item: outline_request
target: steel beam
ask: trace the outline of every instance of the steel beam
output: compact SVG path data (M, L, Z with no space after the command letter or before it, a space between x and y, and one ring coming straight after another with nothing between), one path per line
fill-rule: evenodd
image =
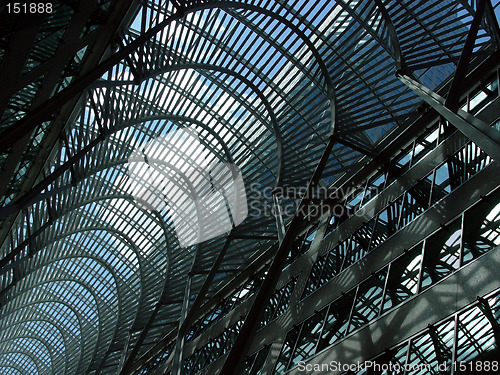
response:
M490 29L490 31L495 39L498 46L499 45L500 47L500 28L492 5L491 0L486 0L486 14L485 14L488 21L488 25Z
M295 240L299 226L304 218L301 208L308 206L311 194L308 194L298 205L297 213L292 219L288 229L275 255L273 260L250 309L220 372L220 375L232 375L240 372L245 360L245 358L258 328L261 317L275 289L288 254ZM311 191L318 182L325 167L335 143L335 138L332 134L320 160L307 186L307 192Z
M182 338L184 344L185 337L192 322L203 302L214 278L218 271L231 242L233 231L228 236L223 246L209 272L192 305L186 315L184 320L180 322L180 327L178 333L178 338ZM182 348L175 348L172 369L172 375L179 375L182 373L183 345Z
M462 85L466 75L479 29L484 12L486 0L478 0L478 5L471 25L454 75L445 103L446 107L455 113L459 108L459 101L462 94Z
M495 160L500 161L500 133L476 117L464 111L459 109L455 112L446 107L445 99L408 76L404 75L398 74L398 78L423 99L428 104L466 136L475 143L491 157Z
M14 125L2 133L0 139L0 152L4 152L10 148L12 144L16 143L25 133L33 130L42 122L48 118L69 100L86 88L110 69L146 43L155 35L171 23L184 17L186 13L203 9L218 8L239 8L246 9L264 14L274 18L283 23L293 30L304 42L311 50L320 67L328 90L327 94L332 103L334 100L334 87L327 69L319 53L312 42L304 35L302 31L290 21L265 9L249 4L226 1L218 1L220 2L209 3L198 5L188 8L184 8L180 11L168 17L157 25L153 27L91 70L78 78L74 82L28 114Z
M187 316L190 310L189 305L191 297L191 288L192 282L194 275L194 270L199 251L201 245L197 244L194 252L193 257L191 268L187 275L187 283L186 281L184 296L181 309L181 314L179 320L179 328L177 336L175 343L175 348L173 354L173 361L171 373L173 375L182 375L183 369L183 359L185 339L185 333L183 330L183 325L185 324Z
M274 207L275 212L274 213L276 222L278 238L279 243L282 243L286 232L286 228L285 227L281 210L281 205L280 207L279 199L276 194L273 193L272 195Z
M483 296L500 287L500 281L494 276L500 264L500 251L498 247L465 267L411 299L407 300L396 309L390 311L360 330L334 345L328 351L323 351L307 361L309 365L334 362L351 364L364 361L374 357L386 348L390 348L411 336L427 328L429 322L437 322L463 308L467 308L472 303L477 304L476 296ZM298 375L302 373L296 367L289 372L290 375ZM341 371L332 371L331 374L339 374Z

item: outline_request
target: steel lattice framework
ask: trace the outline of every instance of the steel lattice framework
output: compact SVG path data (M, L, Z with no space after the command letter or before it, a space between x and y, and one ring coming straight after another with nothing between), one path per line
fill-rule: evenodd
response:
M500 33L495 17L496 2L488 1L297 0L183 1L72 0L53 2L54 10L51 14L10 14L2 1L0 40L0 111L0 196L0 372L7 374L112 374L137 370L170 344L172 372L181 371L185 338L193 328L200 307L208 300L220 299L219 290L251 270L255 262L273 262L261 279L264 285L246 319L227 361L241 367L251 341L242 335L256 331L259 318L277 285L278 275L297 236L320 216L257 214L272 200L275 209L287 207L298 198L263 193L289 189L331 188L352 180L354 184L386 165L392 152L420 133L415 121L434 109L496 160L499 148L498 133L475 118L462 116L457 110L469 65L498 60ZM247 220L226 234L187 248L180 247L168 212L146 210L135 202L128 167L130 153L154 139L187 127L195 128L208 161L238 164L252 202ZM440 89L453 80L448 93ZM297 207L308 206L307 197ZM232 373L226 365L221 373Z

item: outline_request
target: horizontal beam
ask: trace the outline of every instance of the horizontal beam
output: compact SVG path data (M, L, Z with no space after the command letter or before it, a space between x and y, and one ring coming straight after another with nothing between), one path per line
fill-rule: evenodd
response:
M477 297L486 295L500 287L500 280L495 276L500 265L500 247L499 246L449 277L445 279L404 303L397 308L384 315L364 328L317 355L306 363L313 365L334 361L346 364L354 364L368 360L376 355L425 329L429 325L437 322L451 315L457 311L477 301ZM304 374L296 368L289 371L290 375ZM332 371L328 374L337 374L341 372Z

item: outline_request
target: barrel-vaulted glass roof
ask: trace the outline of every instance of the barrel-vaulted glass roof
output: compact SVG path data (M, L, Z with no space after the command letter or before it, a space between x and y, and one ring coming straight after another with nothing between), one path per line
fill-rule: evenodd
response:
M7 374L115 374L130 357L138 359L178 325L189 277L191 299L196 296L221 249L227 251L205 298L212 296L257 257L277 247L280 228L269 208L274 204L269 194L275 188L305 188L331 136L336 141L319 182L324 188L362 168L415 120L420 100L396 76L397 69L404 70L430 89L435 89L455 72L475 11L476 1L304 0L54 1L54 12L38 17L36 29L22 27L23 16L2 13L3 19L9 19L1 34L0 74L12 84L0 100L3 115L0 127L1 200L0 217L0 372ZM179 222L174 222L175 198L170 189L157 191L154 199L170 197L170 202L152 208L138 200L137 191L150 188L147 174L131 175L133 162L159 166L153 185L167 187L166 179L185 173L185 179L192 179L189 168L202 171L217 165L236 165L245 187L248 211L244 221L230 230L183 247L179 237ZM472 58L479 59L497 43L492 13L485 12ZM178 145L162 153L163 140L188 129L197 142L178 136ZM33 35L26 51L6 48L31 30ZM216 187L214 175L199 174L211 182L199 188L205 192ZM280 197L282 206L295 202L294 197ZM186 186L178 189L191 198ZM285 225L292 216L284 214Z

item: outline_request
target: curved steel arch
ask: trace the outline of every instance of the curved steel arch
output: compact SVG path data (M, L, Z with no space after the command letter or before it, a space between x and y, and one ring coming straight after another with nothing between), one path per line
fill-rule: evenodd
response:
M76 369L80 368L82 359L84 355L85 345L83 344L84 340L83 335L83 328L82 319L77 311L68 303L64 301L55 299L49 299L45 300L41 300L32 302L24 303L12 309L6 314L2 316L2 320L5 317L16 314L21 310L42 304L56 304L64 306L72 312L78 321L80 342L75 345L80 347L80 351L78 363L76 365ZM67 279L68 280L59 280L42 282L24 290L19 295L29 292L44 284L66 281L74 282L76 281ZM9 328L20 323L28 323L34 320L31 318L25 318L25 319L13 322L6 327ZM100 330L97 326L98 335L96 339L94 347L96 346L100 335ZM89 289L84 284L80 282L75 283L81 284L84 288ZM99 309L97 301L94 301L98 309ZM91 291L89 291L92 295L95 300L95 297ZM68 331L74 332L75 331L69 330ZM55 322L51 322L55 325ZM90 360L92 360L91 356Z
M65 237L79 232L90 231L92 230L97 231L109 232L124 237L119 240L124 240L131 246L127 246L135 253L139 266L141 279L144 279L145 269L145 265L151 266L151 262L148 261L147 257L140 252L138 247L132 239L128 235L121 231L107 226L108 222L102 222L102 225L97 225L93 227L85 227L76 229L72 229L67 232L61 233L56 237L52 237L45 242L43 246L47 246L54 242L59 240ZM107 195L99 196L83 201L79 201L57 218L60 219L66 216L74 213L74 210L95 202L116 199L121 199L125 201L133 202L133 198L119 194L111 194ZM159 222L159 227L162 229L168 244L168 237L166 234L166 228L163 223ZM150 215L147 211L140 209L145 215L150 217L156 215ZM154 266L147 269L151 270L156 274ZM167 252L163 253L168 259ZM170 265L167 260L167 266L169 269Z
M406 65L403 53L402 52L398 35L394 24L385 6L381 0L374 0L375 6L379 8L381 15L385 22L391 39L392 48L394 53L395 57L396 72L406 69Z
M62 345L64 348L64 354L66 358L68 356L67 349L66 337L65 336L59 327L52 322L53 321L42 319L33 319L31 320L25 320L17 322L14 322L12 326L25 324L28 323L38 323L36 324L42 323L47 324L51 327L54 327L59 334L61 335L62 341ZM67 368L69 361L67 360L63 362L64 366L63 371L64 369L63 374L67 373Z
M249 10L258 13L260 13L275 19L285 25L295 33L298 35L311 51L319 66L327 87L327 98L330 100L334 100L334 87L326 66L319 52L307 36L292 22L278 14L261 7L250 4L237 1L215 1L211 0L196 4L196 1L192 6L184 7L182 16L188 13L199 10L218 8L218 9L239 8Z
M37 288L42 285L59 282L69 282L78 284L88 291L93 297L99 318L99 324L97 327L97 335L94 346L88 349L95 353L90 356L87 366L91 364L95 357L102 332L101 320L103 316L101 312L102 308L99 303L100 298L98 298L96 293L92 290L93 286L79 280L61 277L48 280L41 280L33 284L29 285L19 293L16 297ZM82 319L77 311L66 302L61 300L54 299L47 301L43 300L31 303L25 303L11 310L6 316L15 314L18 311L28 307L42 303L56 303L64 306L68 308L73 312L77 319L80 327L80 342L83 341ZM77 369L81 366L81 361L83 357L84 346L80 344L80 358L76 366ZM19 323L28 323L34 320L29 318L18 321L11 322L13 326ZM110 342L113 338L113 335L110 336ZM37 270L43 268L43 266L38 269ZM69 363L67 360L66 365ZM65 337L62 331L61 333ZM67 348L66 343L65 346Z
M241 74L226 68L208 64L178 64L161 69L148 76L145 76L144 79L148 79L169 72L192 69L196 71L199 70L212 70L227 74L235 77L246 84L251 90L255 92L264 105L271 119L272 127L278 146L278 169L276 178L275 187L279 186L283 161L282 150L283 146L283 142L280 129L273 109L265 96L260 89L247 78Z
M51 238L50 242L43 243L42 247L48 246L54 242L58 241L64 238L78 233L91 232L101 232L109 233L116 236L120 242L124 242L127 247L129 247L136 256L139 269L139 278L140 295L138 299L138 303L139 307L132 325L133 327L144 302L145 295L143 281L145 279L144 266L141 260L149 264L146 257L142 256L137 246L129 236L114 228L101 226L87 226L60 233L57 237ZM84 254L79 254L75 253L76 257L87 256ZM59 259L67 259L65 257Z
M103 316L102 313L102 307L99 303L100 298L97 293L92 290L96 287L80 280L62 277L46 280L40 280L27 286L20 294L22 294L39 286L44 284L56 282L70 282L79 284L89 291L92 295L95 301L100 319L100 323ZM38 266L30 272L30 274L41 270L49 264L72 258L89 258L103 265L99 258L88 256L72 256L68 257L62 257ZM109 342L110 340L110 346L116 334L119 318L120 317L119 312L121 311L119 293L117 288L117 303L118 313L111 309L108 310L115 314L110 315L110 320L112 316L116 317L115 333L110 333ZM95 360L95 358L99 344L99 340L97 340L93 351L94 353L91 357L89 365ZM103 326L99 323L98 330L98 338L102 336L102 330ZM116 285L116 277L111 270L108 270L113 277ZM80 315L76 314L78 321ZM82 345L79 350L83 350ZM62 304L66 304L60 301L58 301ZM108 269L104 265L103 268ZM32 321L28 319L26 322ZM12 323L17 325L17 322Z
M22 336L18 336L14 338L4 339L0 344L0 348L2 344L18 340L32 340L37 342L41 345L46 348L47 352L49 353L50 361L50 365L46 366L50 369L51 373L54 373L54 357L52 351L46 343L39 338L29 335L24 335ZM0 356L2 352L0 349Z
M51 225L58 219L65 216L67 214L72 213L76 209L84 206L88 204L102 200L113 199L122 199L128 201L133 201L132 197L120 194L113 194L111 195L99 196L89 199L83 201L79 201L74 205L70 208L64 211L58 211L59 215L56 214L56 218L53 218ZM162 230L165 237L167 244L168 242L168 238L166 226L160 216L151 214L148 212L139 208L147 216L154 217L155 215L158 222L158 224ZM167 268L166 272L168 272L168 268L170 268L170 258L167 251L165 255L167 259ZM50 228L50 226L46 226L48 227L42 228L42 232ZM14 250L19 250L20 248L19 246ZM141 256L140 260L141 259L148 260ZM22 246L21 251L24 247L26 246ZM148 264L150 262L145 262Z
M16 368L12 366L6 365L0 365L0 368L7 368L11 369L15 371L21 375L26 375L24 374L19 370Z
M177 64L156 70L147 75L142 76L140 81L134 85L138 85L147 80L169 72L184 70L189 70L191 69L198 72L200 70L208 70L217 71L234 77L243 82L257 95L264 105L271 120L272 127L267 129L272 131L274 134L278 144L278 169L276 178L275 187L279 185L281 167L283 163L282 150L282 146L283 142L280 129L273 109L266 97L260 89L247 78L241 74L230 69L215 65L208 64L186 63L177 63ZM118 82L117 86L129 83Z
M26 356L34 363L34 367L36 368L37 372L38 375L40 375L41 374L40 369L39 362L34 360L31 353L29 355L28 353L30 352L23 352L19 350L14 350L16 351L12 351L0 353L0 361L2 360L1 357L3 356L7 356L10 354L20 355L19 354Z
M121 295L121 291L119 287L118 278L113 268L109 266L105 263L98 257L88 255L86 256L78 256L62 257L53 261L45 263L35 269L39 270L48 265L57 261L73 258L89 258L95 261L109 271L112 276L114 280L116 289L117 297L117 302L116 323L109 343L108 348L104 354L103 358L101 360L102 364L105 360L106 354L110 352L110 347L117 341L115 340L118 330L118 322L120 322L123 313L122 310L122 303L123 299ZM91 362L93 362L98 348L97 344L95 348L95 353ZM99 328L101 331L102 326L100 323ZM69 279L69 281L77 281L73 280Z
M57 368L59 368L62 373L67 373L70 362L67 343L67 337L62 333L60 328L50 320L46 319L24 319L14 323L13 326L18 325L22 325L27 323L38 322L50 323L53 326L59 331L63 338L64 344L64 353L62 356L67 358L62 358L58 361L54 361L54 357L51 356L50 361L51 359L51 365L49 366L52 370L58 364ZM74 348L79 348L76 344ZM55 364L54 362L60 362ZM16 338L12 339L15 340Z
M50 229L52 225L59 219L69 213L71 213L76 209L92 203L96 202L100 200L113 199L123 199L129 201L133 201L133 198L130 196L119 194L111 194L103 196L97 196L90 199L80 200L66 210L56 212L49 221L47 225L41 227L36 231L40 231L36 237L40 235L45 231ZM153 217L155 217L157 223L160 227L165 235L166 239L168 239L166 226L163 221L158 218L157 216L150 213L146 210L144 210L139 207L136 207L140 210L143 211L145 215L150 217L154 221ZM28 245L23 242L10 252L12 254L16 254L20 252L20 251ZM126 160L121 160L116 164L122 164L126 162ZM103 170L108 169L107 165ZM67 188L71 188L70 184ZM113 163L110 164L113 166Z
M80 352L78 362L75 366L77 370L81 367L82 360L84 359L85 344L83 344L83 331L81 319L79 315L72 306L65 302L60 300L52 299L47 299L34 302L27 303L12 310L10 315L15 313L26 308L38 305L43 303L64 305L66 307L70 309L77 319L80 327L80 342L75 346L80 348ZM38 321L31 318L25 318L25 319L18 321L13 322L13 324L7 326L7 330L20 323L30 323L33 321ZM13 340L24 337L17 334L13 338L8 340ZM98 340L97 336L95 342L89 349L95 347ZM51 363L55 363L54 357L51 352ZM66 360L65 365L67 367L70 361ZM88 361L92 361L92 356L90 356ZM99 326L95 328L99 333ZM44 344L48 349L48 347L44 342ZM64 348L67 348L66 344ZM42 342L40 339L37 340ZM52 323L56 325L53 321Z
M104 264L100 258L93 256L88 256L80 256L60 257L59 259L55 259L43 264L38 265L36 268L31 270L30 273L31 274L44 268L52 263L67 259L83 258L87 258L91 259L102 266L103 268L107 269L112 276L114 280L117 292L117 307L118 311L114 314L117 320L115 326L114 333L110 337L110 346L116 336L118 328L118 323L120 319L122 307L120 302L122 301L121 296L121 292L118 287L117 277L113 269ZM48 283L56 281L66 281L78 283L84 285L83 282L76 279L62 278L58 278L60 279L42 280L31 285L26 290L32 289L37 286L41 284ZM89 289L95 288L96 287L90 284ZM100 324L99 328L100 332L102 327ZM96 298L96 301L101 299L100 298ZM99 306L98 302L96 306ZM97 345L96 350L97 352Z
M74 210L89 204L97 202L102 200L115 199L122 199L128 201L133 202L134 198L130 195L125 195L118 193L114 194L110 194L102 195L95 196L91 198L87 198L83 200L79 200L68 208L63 211L56 212L56 220L74 211ZM162 221L157 218L153 218L155 215L146 210L139 207L135 207L141 211L160 227L165 233L167 228ZM123 164L128 161L125 159L121 159L109 164L104 166L103 168L97 169L92 173L85 175L83 179L114 166Z
M11 354L20 355L22 355L29 358L34 364L35 369L36 367L37 375L41 375L36 362L30 356L25 353L21 352L15 352ZM4 366L14 368L20 372L20 373L24 373L17 368L16 368L12 365L8 366ZM13 361L12 360L6 359L6 363L8 361L9 363ZM3 354L0 354L0 359L2 355ZM24 366L22 369L25 370Z
M187 126L177 124L177 122L189 122L200 127L214 137L218 141L222 148L227 159L230 163L234 163L234 162L226 143L218 133L201 121L187 116L171 114L158 114L156 115L149 115L136 118L131 121L122 121L122 124L118 126L113 126L112 130L107 132L109 137L114 134L129 127L135 126L150 121L160 121L165 120L176 124L179 128L183 128ZM213 148L212 144L208 143L201 139L199 141L215 155L219 157L223 156L218 151ZM121 146L121 145L118 141L116 145Z
M0 365L0 367L4 367L11 368L19 372L20 374L25 375L27 375L23 372L25 369L21 367L20 366L20 365L10 363L13 361L9 361L7 365L7 362L4 366ZM39 373L36 375L40 375ZM22 369L23 371L21 371Z

